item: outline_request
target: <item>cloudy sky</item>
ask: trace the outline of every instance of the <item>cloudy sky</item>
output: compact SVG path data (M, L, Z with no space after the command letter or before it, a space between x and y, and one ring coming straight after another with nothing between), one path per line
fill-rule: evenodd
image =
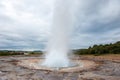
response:
M47 39L50 33L51 25L53 15L54 1L56 0L0 0L0 49L6 49L25 50L37 50L41 49L43 50L48 39ZM74 24L75 22L74 26L71 38L70 37L71 43L71 48L86 48L91 45L96 44L102 44L119 41L120 39L120 0L73 0L74 2L75 3L70 5L75 8L73 9L72 7L74 14L74 20L75 18Z

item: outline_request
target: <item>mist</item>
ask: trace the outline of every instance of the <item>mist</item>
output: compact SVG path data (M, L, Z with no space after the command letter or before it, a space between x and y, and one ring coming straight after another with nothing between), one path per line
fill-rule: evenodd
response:
M68 57L68 55L70 52L69 44L70 42L69 37L70 39L71 30L73 22L72 21L72 17L71 4L72 4L70 0L56 0L55 3L54 11L53 15L53 19L51 27L51 32L48 42L46 52L46 59L43 64L44 65L50 67L68 67L70 65Z

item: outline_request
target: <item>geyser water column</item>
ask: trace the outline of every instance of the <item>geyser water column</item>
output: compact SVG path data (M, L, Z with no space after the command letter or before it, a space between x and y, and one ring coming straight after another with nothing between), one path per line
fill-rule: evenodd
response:
M49 67L68 67L70 65L68 57L68 54L70 50L69 49L69 38L71 30L72 22L71 8L69 7L71 7L70 3L71 5L71 0L56 0L55 3L54 11L53 15L53 19L51 29L51 34L48 41L46 54L46 58L43 64L42 65Z

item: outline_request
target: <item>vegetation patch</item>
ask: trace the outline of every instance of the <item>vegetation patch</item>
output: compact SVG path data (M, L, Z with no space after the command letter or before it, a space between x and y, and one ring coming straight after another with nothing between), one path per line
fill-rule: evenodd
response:
M103 44L90 46L88 49L80 49L74 50L74 53L79 55L83 55L90 54L97 56L107 54L120 54L120 41L117 42L112 44L113 43L108 44L104 44L103 46Z

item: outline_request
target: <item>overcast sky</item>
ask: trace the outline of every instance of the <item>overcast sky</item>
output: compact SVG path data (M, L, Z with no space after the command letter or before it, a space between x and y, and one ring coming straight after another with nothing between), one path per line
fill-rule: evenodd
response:
M50 33L50 26L51 24L54 4L54 0L0 0L0 49L6 49L25 50L40 50L45 48L45 46L48 36ZM75 19L74 30L73 30L71 38L70 37L71 43L71 48L86 48L94 44L103 44L113 42L120 41L120 0L72 0L75 2L74 7L72 3L71 5L76 9L74 11L73 9Z

